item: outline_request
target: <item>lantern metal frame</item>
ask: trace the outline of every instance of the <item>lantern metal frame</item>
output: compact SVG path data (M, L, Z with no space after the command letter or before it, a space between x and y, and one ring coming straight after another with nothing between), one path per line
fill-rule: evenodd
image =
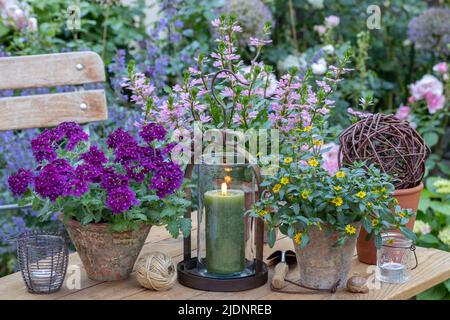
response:
M268 281L268 267L263 261L264 237L264 222L260 219L255 219L255 273L251 275L243 277L215 278L202 275L197 268L198 257L192 257L191 235L184 238L184 260L177 264L178 279L179 283L185 286L200 290L211 291L227 292L248 290L262 286ZM256 165L250 165L253 170L255 176L257 188L256 192L261 198L262 190L260 185L261 181L260 168ZM189 164L186 169L185 174L185 179L191 180L195 165ZM185 214L185 218L191 218L192 212L192 208L190 205ZM189 187L186 187L186 199L191 201L191 191ZM248 153L244 154L246 160L250 159Z
M242 277L208 277L200 273L197 267L198 257L192 257L191 233L184 239L184 260L177 264L178 281L182 285L196 289L208 291L228 292L248 290L259 287L267 283L268 277L268 267L263 260L264 238L264 224L262 220L255 218L255 228L254 232L255 238L255 255L254 260L255 270L254 274ZM223 69L214 74L211 83L211 95L223 111L223 125L224 129L219 130L225 138L228 129L228 117L226 107L223 102L218 99L215 93L215 82L221 73L225 73L233 78L238 82L248 87L249 83L239 77L231 70ZM259 166L255 164L254 159L247 150L232 145L236 152L241 154L252 169L256 180L256 191L260 199L263 193L261 186L262 179ZM195 165L193 160L186 168L184 178L190 182ZM185 218L191 219L192 207L190 206L186 211ZM187 186L185 191L187 200L191 200L191 190ZM224 140L223 148L229 144Z

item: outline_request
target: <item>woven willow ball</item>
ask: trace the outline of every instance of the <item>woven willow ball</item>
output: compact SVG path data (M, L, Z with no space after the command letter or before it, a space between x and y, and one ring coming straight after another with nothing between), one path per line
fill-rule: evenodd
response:
M418 132L410 126L408 122L399 120L392 115L373 114L352 125L340 134L339 164L351 164L358 161L366 161L366 165L375 164L384 172L390 175L394 178L393 183L397 189L405 189L415 187L421 183L425 170L425 162L431 151Z
M176 273L176 269L171 257L161 252L152 252L141 257L136 264L136 276L139 283L144 287L150 289L159 291L166 290L172 287L176 280L177 275Z

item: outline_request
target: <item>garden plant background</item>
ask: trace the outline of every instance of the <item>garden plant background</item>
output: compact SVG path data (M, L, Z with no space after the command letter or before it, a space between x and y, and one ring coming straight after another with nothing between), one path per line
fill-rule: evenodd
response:
M128 75L127 63L135 60L135 70L146 74L159 95L169 92L169 88L183 79L183 71L196 62L191 59L200 51L210 52L216 37L210 22L222 14L234 15L244 31L239 37L242 58L249 63L255 53L250 45L251 37L263 38L266 21L271 23L271 44L263 50L262 59L273 70L272 81L292 67L305 71L311 67L314 76L322 76L329 66L337 63L350 49L351 55L350 67L354 69L333 94L336 106L331 117L335 137L327 142L331 148L326 157L328 166L337 168L337 134L350 124L346 113L354 115L354 121L360 113L371 112L394 113L400 119L408 120L424 137L433 152L427 163L427 171L415 229L419 245L448 251L450 246L450 173L449 128L450 72L448 65L450 54L450 4L445 0L426 1L392 0L381 1L361 0L156 0L102 0L95 1L59 0L0 0L0 56L21 55L90 50L95 51L103 57L107 70L107 82L96 86L106 86L110 120L89 126L90 133L97 139L104 139L115 127L120 126L136 135L138 131L135 124L141 117L141 111L132 103L130 90L122 85L124 77ZM29 143L39 130L0 132L0 204L13 203L13 198L7 187L7 177L21 167L30 167L33 159ZM0 275L6 275L16 270L14 238L23 231L39 227L58 228L59 224L55 219L44 221L38 219L32 210L0 212ZM429 299L450 299L450 281L421 294L418 298ZM63 92L78 89L69 87L15 91L0 91L0 96L25 95L44 93L50 90Z

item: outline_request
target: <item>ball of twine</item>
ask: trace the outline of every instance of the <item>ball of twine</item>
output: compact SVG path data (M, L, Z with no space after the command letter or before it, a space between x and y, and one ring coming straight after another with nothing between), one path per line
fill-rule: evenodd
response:
M374 114L366 117L343 131L340 136L339 165L351 164L358 161L365 161L365 165L375 164L384 172L392 176L394 186L398 189L402 189L413 188L421 183L425 170L425 162L431 151L418 132L410 126L408 122L399 120L393 115Z
M172 287L176 280L176 269L171 257L161 252L152 252L140 258L136 265L136 276L139 283L144 287L150 289L159 291L166 290Z

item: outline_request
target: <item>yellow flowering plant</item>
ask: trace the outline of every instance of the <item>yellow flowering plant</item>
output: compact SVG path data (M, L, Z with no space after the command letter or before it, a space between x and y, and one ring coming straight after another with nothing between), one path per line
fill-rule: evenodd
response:
M381 243L381 232L398 228L410 238L414 238L414 234L405 227L412 213L410 210L403 210L397 205L393 196L394 188L390 177L373 165L366 170L361 162L332 172L325 164L324 154L330 150L325 143L333 138L334 132L329 128L328 118L334 103L330 96L346 69L344 67L348 58L346 53L339 68L333 67L326 74L323 81L316 81L314 86L308 81L311 76L309 71L294 85L287 81L287 85L292 85L283 97L283 101L291 99L289 105L280 109L280 113L276 120L281 123L286 119L285 125L277 127L280 132L280 164L278 169L264 179L262 186L266 191L252 210L252 215L263 219L269 228L268 240L270 245L274 245L276 228L293 239L295 243L303 247L309 243L308 230L313 227L321 229L330 234L337 232L339 236L336 245L342 245L350 237L358 236L360 225L366 230L370 237L375 236L375 243L378 247Z
M339 236L336 245L342 245L350 237L357 236L360 224L370 236L374 236L376 245L381 245L381 233L387 230L400 229L410 238L414 238L414 234L404 226L412 215L412 210L404 210L399 207L393 197L394 187L389 177L373 165L366 171L361 163L349 168L342 168L335 174L330 176L326 170L319 166L313 166L292 161L288 164L282 164L278 173L267 179L263 184L267 190L262 198L253 209L253 214L263 219L269 228L269 244L273 245L275 241L275 228L279 228L281 232L294 239L295 243L303 247L308 244L308 229L312 227L320 228L329 233L338 232Z

